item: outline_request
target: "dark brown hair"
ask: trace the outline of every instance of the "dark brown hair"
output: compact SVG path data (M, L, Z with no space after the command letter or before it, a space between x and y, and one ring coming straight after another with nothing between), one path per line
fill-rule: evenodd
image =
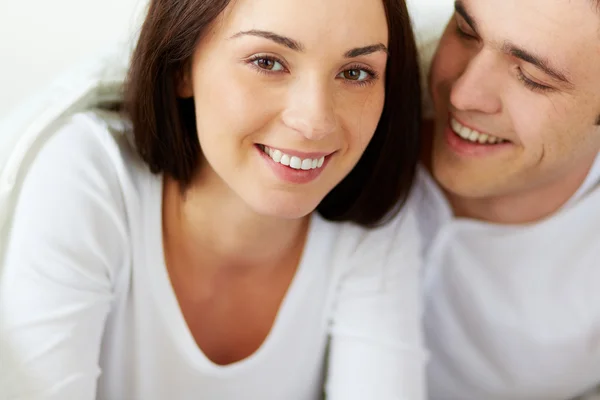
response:
M189 62L202 35L227 6L230 0L152 0L133 56L125 92L125 109L133 124L136 148L153 173L164 173L176 180L185 188L190 182L201 160L201 150L197 134L193 99L178 99L176 91L177 77ZM375 225L394 215L404 203L412 185L419 153L421 109L419 78L416 47L405 0L383 0L386 12L389 34L389 55L385 80L385 103L382 115L373 138L356 166L320 203L316 210L325 218L336 221L350 221L367 226Z

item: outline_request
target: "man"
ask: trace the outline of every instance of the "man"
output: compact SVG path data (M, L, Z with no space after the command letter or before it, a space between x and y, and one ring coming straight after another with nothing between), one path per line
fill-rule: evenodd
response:
M459 0L433 60L430 73L430 90L435 112L435 127L432 131L427 173L422 173L416 193L421 196L424 235L432 239L425 250L426 264L424 278L426 294L425 327L431 353L429 387L431 399L474 400L564 400L576 398L600 384L600 156L600 4L599 0Z

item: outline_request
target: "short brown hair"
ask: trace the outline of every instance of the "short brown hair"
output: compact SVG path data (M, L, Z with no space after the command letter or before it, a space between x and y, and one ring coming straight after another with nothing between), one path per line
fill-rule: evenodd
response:
M125 110L132 121L137 151L153 172L166 174L179 182L184 189L189 184L201 161L201 150L197 134L193 99L179 99L176 92L176 78L191 59L199 41L210 25L228 5L231 0L152 0L133 56L125 91ZM320 203L316 210L325 218L336 221L351 221L366 226L376 225L397 212L405 202L413 182L419 151L420 136L419 131L421 118L419 76L416 46L405 0L382 0L385 7L389 33L389 55L385 80L385 103L381 118L371 141L356 166Z

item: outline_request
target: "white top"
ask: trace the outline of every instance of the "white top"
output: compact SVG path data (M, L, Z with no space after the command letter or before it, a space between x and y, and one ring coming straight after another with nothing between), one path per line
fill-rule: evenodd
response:
M571 399L600 384L600 190L597 184L600 180L600 163L598 159L581 190L556 214L540 222L521 226L503 226L472 220L454 218L445 199L430 177L424 171L420 171L418 195L421 199L421 218L425 222L423 234L431 239L426 248L425 288L426 292L425 327L431 358L429 369L429 391L431 400L562 400Z
M350 224L331 223L314 214L302 260L267 339L251 357L224 367L212 363L196 345L182 315L168 277L163 255L161 223L162 178L149 173L145 165L136 157L125 135L114 135L99 114L79 114L50 138L36 157L25 180L15 213L0 286L0 399L121 400L209 399L214 400L313 400L321 397L325 375L328 400L402 399L424 400L424 367L426 359L420 333L421 304L419 290L420 247L412 201L394 222L372 232ZM330 336L328 366L324 362Z

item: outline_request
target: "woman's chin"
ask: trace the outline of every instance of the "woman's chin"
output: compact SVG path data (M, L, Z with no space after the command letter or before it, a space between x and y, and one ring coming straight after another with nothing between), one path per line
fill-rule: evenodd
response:
M288 199L263 199L263 201L254 202L252 206L256 213L261 215L279 219L288 219L290 220L303 218L311 214L317 207L320 201L310 201L306 199L298 199L290 198Z

